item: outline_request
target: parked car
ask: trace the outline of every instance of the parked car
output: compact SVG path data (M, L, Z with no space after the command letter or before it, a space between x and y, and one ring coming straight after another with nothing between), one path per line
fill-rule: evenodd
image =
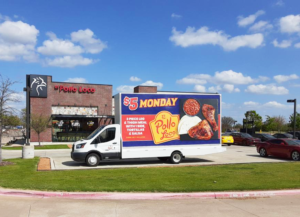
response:
M275 139L277 138L269 134L260 133L258 134L254 134L253 137L261 139L262 142L267 141L271 139Z
M296 161L300 160L300 145L299 140L289 139L274 139L263 142L256 144L257 151L262 157L266 157L270 155L278 157L289 158Z
M224 134L222 134L222 144L227 144L229 146L234 143L234 139L233 138L230 134L226 133Z
M235 144L248 145L254 145L259 142L261 142L261 141L259 138L255 138L250 135L251 134L245 133L231 133L232 137L233 135L234 142Z
M277 133L273 135L275 138L291 138L292 140L293 137L294 136L288 133Z
M296 140L297 138L300 139L300 132L299 131L295 131L295 136L297 137ZM288 131L290 132L286 132L292 135L292 137L294 132L292 131Z

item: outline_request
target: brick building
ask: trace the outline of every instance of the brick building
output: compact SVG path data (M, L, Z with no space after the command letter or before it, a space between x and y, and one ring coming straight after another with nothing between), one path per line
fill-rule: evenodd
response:
M30 115L31 117L42 114L52 118L52 127L40 134L40 142L73 142L86 137L100 125L112 123L112 85L98 84L86 84L63 82L58 82L52 81L52 76L38 75L27 75L27 86L31 87L30 96ZM30 142L38 142L38 136L32 128L30 131Z

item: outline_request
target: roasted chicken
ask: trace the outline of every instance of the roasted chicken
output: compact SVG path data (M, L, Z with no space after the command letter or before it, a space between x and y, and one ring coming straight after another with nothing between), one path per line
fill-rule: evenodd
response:
M189 129L188 132L189 136L192 138L200 140L210 140L213 135L213 132L207 120L204 120L200 122L195 126Z
M215 109L212 105L204 104L202 108L202 112L205 118L208 120L212 127L214 131L217 131L218 130L218 126L215 119Z

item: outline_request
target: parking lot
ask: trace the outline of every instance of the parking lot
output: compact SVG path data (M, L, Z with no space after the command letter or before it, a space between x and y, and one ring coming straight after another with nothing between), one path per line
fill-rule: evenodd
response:
M61 170L84 169L94 169L129 168L158 167L170 167L187 166L210 165L228 164L245 163L251 163L280 162L284 162L291 161L288 159L283 159L272 157L268 157L266 158L260 157L256 150L256 146L228 146L226 151L222 153L200 156L188 157L183 160L180 164L171 164L167 162L162 162L156 158L142 159L118 160L111 160L101 161L97 167L89 167L82 163L74 162L69 156L55 156L51 157L51 164L52 170ZM67 153L69 154L71 150Z

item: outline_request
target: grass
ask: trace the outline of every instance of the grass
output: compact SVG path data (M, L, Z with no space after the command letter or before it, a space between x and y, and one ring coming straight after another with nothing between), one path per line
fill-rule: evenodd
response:
M37 146L33 147L36 149L34 150L47 149L68 149L70 148L66 145L44 145L42 146ZM22 150L22 146L14 147L12 147L2 146L2 149L5 150Z
M0 186L7 188L28 189L52 191L71 191L94 192L191 192L218 191L259 190L282 189L291 189L300 188L300 162L276 163L244 164L210 166L188 167L152 168L137 168L115 169L93 170L56 171L38 172L36 170L39 158L32 159L16 159L8 160L16 164L7 166L0 167Z

